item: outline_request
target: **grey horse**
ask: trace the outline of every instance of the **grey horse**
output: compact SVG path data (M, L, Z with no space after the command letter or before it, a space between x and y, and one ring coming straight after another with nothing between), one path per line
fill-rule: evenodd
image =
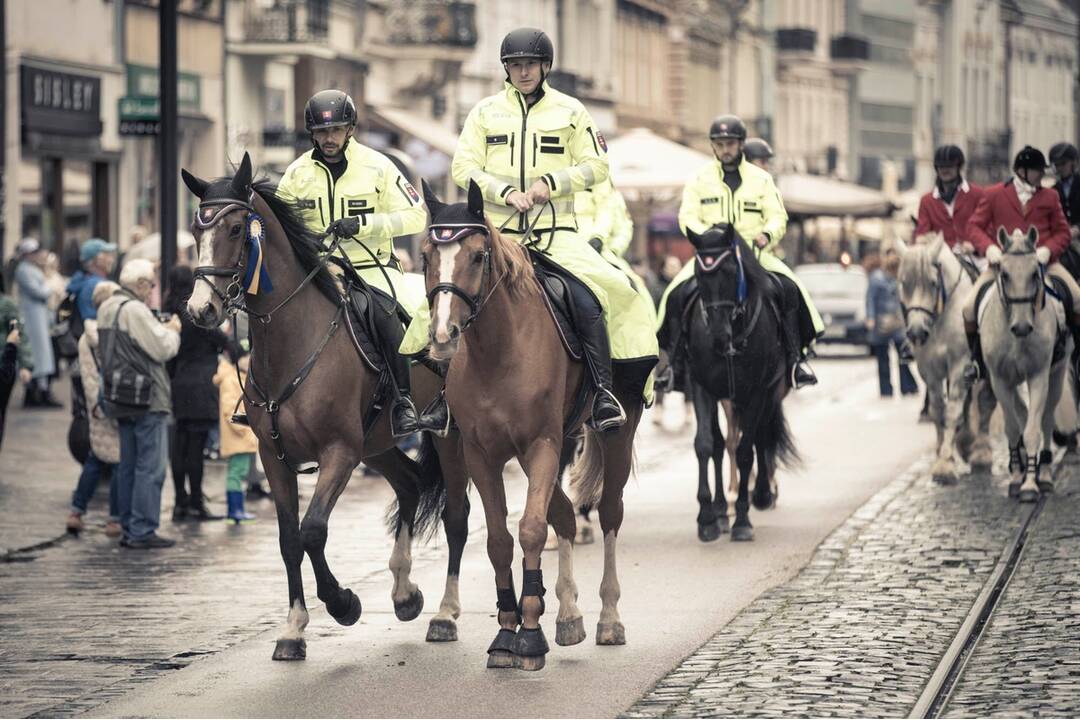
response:
M1063 320L1053 302L1048 302L1045 283L1045 267L1049 259L1049 249L1037 246L1038 232L1032 227L1026 234L1017 228L1010 236L1000 227L996 236L1000 247L991 246L986 255L993 272L995 288L989 292L980 310L979 331L993 391L1003 410L1010 457L1010 496L1018 496L1021 502L1035 502L1041 491L1052 489L1048 468L1052 460L1052 435L1054 427L1054 408L1061 395L1071 349L1071 339L1066 332L1064 351L1055 362L1054 351L1063 329ZM1025 384L1027 388L1026 402L1020 390Z
M931 471L934 480L943 484L953 484L957 481L956 455L969 461L974 470L989 470L992 463L992 449L989 437L989 421L995 404L993 396L984 382L976 386L980 400L979 431L977 436L971 432L968 420L970 397L963 375L969 356L964 330L962 310L973 288L972 280L939 232L919 237L914 247L898 240L897 251L900 256L899 281L900 298L906 310L906 333L911 343L919 372L927 387L930 412L937 429L937 459Z

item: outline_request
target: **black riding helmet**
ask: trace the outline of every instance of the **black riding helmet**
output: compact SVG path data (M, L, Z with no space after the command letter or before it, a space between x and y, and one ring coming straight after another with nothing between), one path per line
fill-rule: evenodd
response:
M1076 162L1080 161L1080 153L1074 144L1066 142L1059 142L1052 146L1049 151L1049 160L1051 164L1056 165L1060 163L1071 161Z
M935 168L943 166L957 165L961 170L965 164L965 157L961 148L953 144L945 144L936 148L933 159L933 163Z
M513 59L537 59L551 63L554 56L554 50L552 42L544 31L534 28L519 28L507 34L502 41L500 49L500 58L503 64Z
M716 117L711 124L709 132L709 136L710 140L733 138L745 141L747 137L747 130L745 125L741 119L734 115L729 114Z
M1013 165L1014 171L1019 170L1036 170L1045 171L1047 166L1046 158L1040 150L1028 145L1021 149L1016 156Z
M752 162L756 160L769 160L774 156L774 152L768 142L761 138L755 138L746 139L743 150L747 160Z

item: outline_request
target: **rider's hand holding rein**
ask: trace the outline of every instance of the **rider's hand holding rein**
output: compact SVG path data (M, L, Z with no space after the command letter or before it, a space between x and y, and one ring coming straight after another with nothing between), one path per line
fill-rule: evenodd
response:
M758 235L755 239L755 244L757 248L764 249L768 245L770 241L768 236L763 233Z
M538 179L530 187L526 194L533 205L546 203L550 200L551 194L550 189L546 182L542 179Z
M520 212L526 212L533 207L533 203L527 194L520 191L514 190L508 195L506 200L507 204L513 207Z

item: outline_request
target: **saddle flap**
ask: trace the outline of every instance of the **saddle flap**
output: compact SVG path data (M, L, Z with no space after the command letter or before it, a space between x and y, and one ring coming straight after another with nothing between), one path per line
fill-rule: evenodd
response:
M581 361L583 357L583 348L573 324L572 295L565 281L553 270L547 267L543 260L538 260L535 251L529 250L546 305L555 324L564 348L573 360Z

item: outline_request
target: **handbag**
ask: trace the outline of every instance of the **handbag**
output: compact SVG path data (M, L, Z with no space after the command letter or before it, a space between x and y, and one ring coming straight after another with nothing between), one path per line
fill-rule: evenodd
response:
M119 317L125 306L131 300L125 300L120 306L114 319L109 336L109 341L102 364L102 395L108 403L130 410L149 410L154 379L138 365L135 359L146 356L128 334L118 330ZM117 359L117 348L122 345L123 350Z

